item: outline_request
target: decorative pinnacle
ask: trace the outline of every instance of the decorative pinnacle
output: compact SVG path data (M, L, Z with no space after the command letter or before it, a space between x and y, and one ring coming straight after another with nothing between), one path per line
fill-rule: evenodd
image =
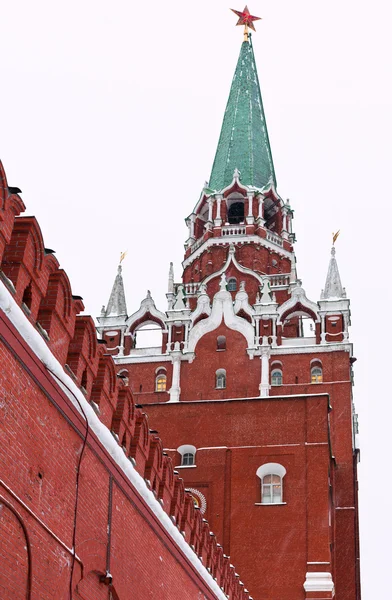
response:
M123 251L125 252L121 252L120 256L120 260L119 263L120 261L120 265L126 256L128 251Z
M239 18L239 19L236 25L245 25L244 34L244 41L248 42L248 37L249 33L248 28L250 28L254 31L256 31L252 21L260 20L262 18L251 15L247 6L246 5L242 12L237 10L231 9Z
M340 233L340 230L336 231L338 232L332 234L333 236L333 246L334 246L337 239Z

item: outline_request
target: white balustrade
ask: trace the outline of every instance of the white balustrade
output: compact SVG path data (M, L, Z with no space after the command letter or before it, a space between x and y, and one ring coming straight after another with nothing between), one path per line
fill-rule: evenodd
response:
M222 236L227 236L246 235L246 226L242 225L228 225L230 226L226 226L222 227Z
M267 232L266 239L271 242L278 246L283 247L283 240L279 237L268 231Z

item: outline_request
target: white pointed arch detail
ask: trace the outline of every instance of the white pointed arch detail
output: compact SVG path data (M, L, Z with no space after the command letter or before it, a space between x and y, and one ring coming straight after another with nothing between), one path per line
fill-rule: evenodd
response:
M266 275L260 275L248 268L241 265L237 260L235 256L236 248L233 244L230 244L229 249L228 256L226 261L219 271L214 272L205 278L202 282L202 284L206 285L213 279L223 274L227 269L231 263L242 273L252 276L259 281L261 285L265 276Z
M140 308L127 319L127 332L131 331L132 333L142 326L155 323L160 325L162 329L162 333L166 331L165 314L157 309L149 291L148 290L146 298L142 300ZM150 318L146 316L150 314Z
M284 303L279 307L277 311L278 315L278 319L277 324L282 324L282 318L286 314L296 314L297 312L301 312L301 307L306 310L302 311L307 314L311 313L313 317L315 322L320 322L320 316L318 310L318 305L310 300L306 297L305 290L299 285L293 289L292 292L291 298Z
M221 290L214 295L211 313L209 317L200 321L192 328L189 336L188 351L194 352L198 342L204 335L217 329L223 320L227 327L242 334L246 339L248 349L255 348L254 339L254 328L248 321L235 315L233 307L231 293L225 290Z
M200 316L205 315L209 316L211 313L210 299L205 290L205 285L201 289L201 290L197 300L197 304L196 308L191 315L192 325Z

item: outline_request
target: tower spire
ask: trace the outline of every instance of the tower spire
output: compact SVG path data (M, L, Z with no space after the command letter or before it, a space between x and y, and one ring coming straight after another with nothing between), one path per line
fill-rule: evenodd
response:
M119 263L116 277L113 286L107 307L106 306L105 315L107 317L118 317L127 316L127 311L125 295L123 280L122 275L122 267Z
M339 272L337 261L335 257L336 253L336 249L334 244L331 249L331 256L328 269L325 286L321 296L323 300L324 299L346 298L346 293L342 285Z
M272 182L276 187L276 179L260 89L250 32L242 44L224 116L219 140L210 178L209 189L221 190L231 183L235 169L241 171L241 184L262 188ZM242 24L254 29L252 21L257 18L250 15L246 7L242 13L235 11L240 17L238 25Z

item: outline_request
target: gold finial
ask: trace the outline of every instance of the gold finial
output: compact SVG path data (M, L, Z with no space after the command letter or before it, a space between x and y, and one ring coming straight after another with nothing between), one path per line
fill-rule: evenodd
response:
M332 234L333 236L333 246L334 246L337 239L340 233L340 230L336 231L338 232Z
M231 9L239 18L239 19L236 25L245 25L244 34L244 41L248 42L249 36L249 27L254 31L256 31L252 21L260 20L261 18L251 15L247 6L246 5L242 12L237 10Z
M126 256L128 251L125 251L121 253L120 256L120 265Z

